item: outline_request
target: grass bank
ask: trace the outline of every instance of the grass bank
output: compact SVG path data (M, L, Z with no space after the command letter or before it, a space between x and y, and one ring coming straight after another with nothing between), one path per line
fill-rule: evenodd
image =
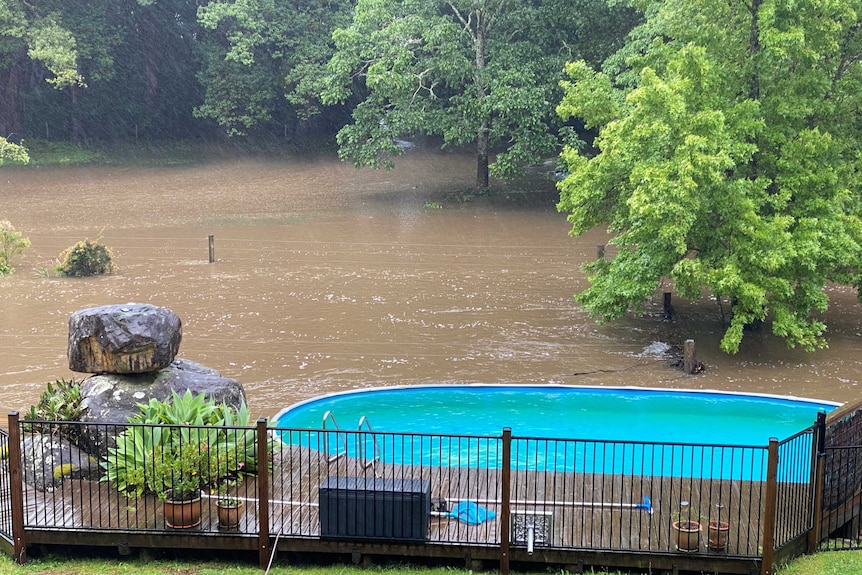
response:
M327 141L310 141L299 144L274 140L223 139L214 141L197 141L193 140L98 143L91 145L82 145L74 143L37 140L28 140L26 145L30 159L28 167L86 165L104 165L179 166L246 156L265 157L286 157L322 153L334 153L334 145ZM8 165L21 167L20 163Z
M3 554L0 558L0 575L258 575L262 575L264 571L243 561L239 563L222 560L214 561L144 560L140 558L130 559L87 559L52 556L32 559L24 566L17 565L8 557ZM284 565L274 564L267 575L472 575L470 570L448 567L429 568L399 565L360 567L349 565ZM857 575L862 573L862 551L842 551L838 552L825 552L800 558L778 571L776 575ZM535 573L566 575L566 571L550 568L544 571L528 572L516 572L524 575ZM602 571L603 575L629 575L625 573Z

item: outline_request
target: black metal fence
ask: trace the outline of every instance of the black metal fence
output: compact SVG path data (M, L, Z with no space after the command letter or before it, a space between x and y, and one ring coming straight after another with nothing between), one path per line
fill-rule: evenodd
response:
M822 483L837 526L860 487L837 481L858 469L858 451L834 449L821 466L822 422L790 438L764 446L744 446L513 437L507 429L498 437L270 428L261 420L255 428L91 424L52 422L22 422L11 416L0 489L10 495L0 507L0 535L19 549L49 533L72 532L77 538L100 533L173 537L182 532L184 547L216 548L220 537L230 537L233 545L268 552L271 546L300 541L320 549L343 542L398 542L434 558L448 549L481 549L498 554L502 571L510 557L533 561L566 560L588 551L599 561L623 560L641 564L685 565L709 571L750 572L753 565L763 565L768 573L774 562L808 549L819 511L818 469L826 469ZM173 491L195 491L197 509L171 519L165 502ZM218 501L242 504L234 520L221 520Z

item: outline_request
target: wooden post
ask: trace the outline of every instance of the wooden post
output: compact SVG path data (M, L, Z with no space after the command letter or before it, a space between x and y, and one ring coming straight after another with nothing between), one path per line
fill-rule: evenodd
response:
M809 532L807 544L809 553L816 551L819 546L821 539L823 500L823 490L825 470L825 428L826 416L825 412L819 412L815 423L812 450L813 474L812 478L813 492L813 507L812 528Z
M511 478L511 437L512 435L510 427L504 427L502 437L501 501L500 524L500 566L499 571L500 575L509 575L510 530Z
M764 504L764 516L762 520L762 552L761 575L773 575L777 501L777 483L778 451L779 443L776 438L770 438L768 448L766 490Z
M603 244L601 245L597 245L596 252L596 258L599 259L603 259L605 256L605 247L607 247Z
M671 292L663 292L663 312L665 317L669 318L673 316L673 310L671 300L672 296Z
M214 235L210 234L208 238L209 252L209 263L214 263L215 259L214 248Z
M257 422L256 429L257 451L257 492L259 543L259 565L261 569L267 569L272 554L275 550L270 550L269 475L269 445L266 418L259 418Z
M687 374L694 374L697 370L697 362L695 348L695 342L693 339L689 339L684 342L684 369Z
M21 438L19 420L19 412L15 411L8 414L8 440L7 451L10 479L10 501L12 520L12 529L14 561L22 565L26 563L26 543L24 527L24 513L22 467Z

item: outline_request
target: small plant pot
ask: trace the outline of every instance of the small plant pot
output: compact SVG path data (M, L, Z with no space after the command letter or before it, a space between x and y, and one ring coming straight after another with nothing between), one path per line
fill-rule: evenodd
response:
M238 529L244 509L244 504L242 500L229 502L217 501L217 506L218 524L220 529L233 530Z
M701 526L699 522L693 521L674 521L672 525L676 536L677 550L690 552L699 550Z
M164 515L166 526L177 529L188 529L196 527L200 525L201 521L202 507L199 493L195 498L184 500L176 500L166 499L164 502Z
M729 524L723 521L711 520L708 525L708 546L710 550L722 551L726 549L727 545L727 540L729 529Z

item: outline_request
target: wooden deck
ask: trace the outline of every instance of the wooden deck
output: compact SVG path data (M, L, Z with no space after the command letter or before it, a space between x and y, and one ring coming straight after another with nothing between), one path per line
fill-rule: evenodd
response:
M661 565L748 574L759 561L762 483L574 473L515 471L511 477L511 515L541 518L533 554L528 554L526 540L511 541L512 559L578 565L583 563L616 566ZM286 446L274 455L269 484L270 535L278 538L277 548L287 550L357 552L435 557L498 558L502 531L502 492L500 471L470 468L401 466L340 458L331 462L320 453L306 448ZM238 530L220 530L217 524L215 498L204 493L202 523L193 529L177 530L166 527L161 502L152 496L129 498L116 492L108 483L89 480L66 480L54 491L42 493L24 485L25 525L27 542L89 544L113 545L130 540L139 545L258 549L259 525L256 478L250 476L234 488L234 494L247 502ZM426 540L420 543L361 540L344 541L321 539L318 486L328 477L429 480L432 500L445 499L448 509L459 500L473 501L496 516L474 526L442 513L432 513ZM683 499L704 516L701 542L697 553L678 551L671 523ZM714 551L707 546L706 517L718 502L724 506L721 520L731 523L727 548ZM0 514L0 530L11 531L11 517ZM0 505L7 509L8 481ZM652 508L643 508L648 498Z

